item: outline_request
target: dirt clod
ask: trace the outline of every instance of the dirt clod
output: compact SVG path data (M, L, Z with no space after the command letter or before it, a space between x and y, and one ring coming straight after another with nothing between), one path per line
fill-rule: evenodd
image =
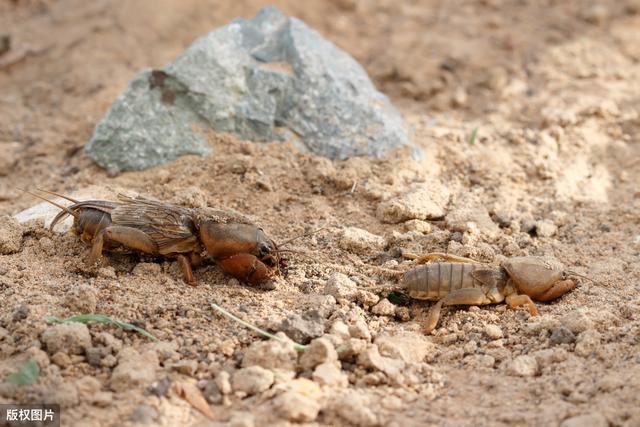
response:
M83 324L75 322L53 325L46 329L42 335L42 341L50 355L60 352L70 355L79 354L83 354L85 350L91 346L91 337L87 326Z
M15 253L21 251L23 231L20 223L12 217L3 214L0 218L0 254L5 255Z
M92 286L84 284L73 287L65 296L65 303L74 314L89 314L95 312L97 305L97 292Z
M112 390L119 392L151 384L155 378L158 361L157 354L153 351L147 351L141 354L133 348L127 347L121 350L118 354L118 364L112 372L110 384Z
M259 366L249 366L251 367L242 368L234 372L231 382L234 391L243 393L248 396L260 393L268 389L274 383L274 374L270 371Z
M283 418L289 421L298 423L311 422L315 420L321 408L319 403L312 398L304 395L304 394L293 391L287 391L274 399L274 406L277 413Z

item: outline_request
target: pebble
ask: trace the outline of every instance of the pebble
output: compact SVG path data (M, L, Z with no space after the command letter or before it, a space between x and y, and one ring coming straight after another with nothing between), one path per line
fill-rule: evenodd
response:
M251 344L245 352L242 362L242 366L245 367L256 365L268 369L279 369L295 371L297 362L298 355L291 342L282 342L274 340L258 341ZM288 340L288 338L280 331L277 335Z
M500 339L503 337L503 333L501 328L499 326L491 324L487 324L484 328L484 335L491 340L495 340Z
M543 220L536 221L535 226L535 232L538 237L551 237L555 235L557 231L557 226L550 220L545 219Z
M568 313L562 317L560 321L562 325L568 329L575 334L578 334L587 330L593 328L593 322L587 314L583 309L577 309Z
M387 357L380 355L377 345L374 344L367 347L365 351L361 352L358 356L358 364L368 369L374 369L383 372L391 379L398 380L405 365L404 361Z
M486 208L473 194L462 194L455 203L453 207L445 218L445 224L448 230L453 231L463 232L477 231L491 238L497 236L499 232L499 226L492 221Z
M338 361L338 353L329 339L322 337L313 340L302 354L299 361L300 366L303 371L308 371L312 370L318 365L329 362L329 363Z
M370 408L370 403L369 399L358 391L354 390L350 390L344 394L336 396L332 402L331 409L350 424L360 427L373 427L378 425L378 420L375 414Z
M534 357L526 355L521 355L512 360L507 366L507 373L512 376L531 377L535 376L538 372L539 369L537 360Z
M609 422L603 415L599 413L591 413L589 414L579 415L564 420L560 425L560 427L609 427Z
M51 361L56 365L63 369L71 365L71 359L67 353L62 352L58 352L52 355L51 357Z
M170 369L174 371L178 372L184 375L193 376L198 368L198 362L195 360L180 360L170 365Z
M358 291L356 283L343 273L335 272L330 276L325 285L324 294L333 296L337 301L342 300L352 300Z
M415 220L436 219L444 217L445 213L445 208L450 195L448 190L437 182L430 182L430 185L418 185L400 197L390 199L379 204L376 211L376 217L381 221L387 223L398 223L410 220Z
M151 425L155 423L159 416L158 411L153 407L149 405L145 404L140 404L133 410L129 416L129 419L134 422L145 425Z
M13 217L6 215L2 215L0 218L0 254L5 255L15 253L20 251L22 247L22 241L23 231L19 222Z
M316 419L321 408L320 404L314 399L301 393L294 391L286 391L274 399L274 406L277 413L283 418L289 421L299 423L308 423L313 421Z
M95 312L97 304L97 298L98 294L95 288L86 284L73 286L65 295L65 304L72 312L82 314L89 314Z
M575 353L579 356L586 357L592 354L599 348L601 343L601 339L600 334L596 331L592 330L588 330L579 334L576 341L575 349Z
M325 326L325 319L319 314L317 310L311 310L304 313L302 316L296 313L291 314L286 317L279 326L278 329L283 332L294 341L300 343L305 344L311 341L311 339L319 337L324 334Z
M405 230L410 231L416 231L425 234L431 233L432 227L430 223L422 220L416 219L412 219L403 223Z
M54 354L59 352L63 352L71 355L84 353L86 349L91 346L91 338L89 330L85 324L74 322L54 325L48 328L42 333L42 340L49 354Z
M378 347L380 354L383 356L402 360L408 363L420 363L424 361L427 356L433 356L435 351L435 347L433 343L421 333L406 331L399 331L392 335L387 333L379 335L374 342Z
M372 337L370 331L366 322L362 317L358 317L354 323L348 326L348 332L350 337L355 338L362 339L370 342Z
M173 341L159 341L154 343L154 348L158 357L160 363L164 363L167 361L176 361L181 357L177 350L178 346L177 342Z
M370 255L380 252L385 247L385 239L382 237L371 233L365 230L355 227L346 227L343 231L339 244L340 248L353 253L363 255Z
M364 290L359 290L356 296L356 300L366 309L374 306L380 301L380 297L374 293Z
M473 354L464 358L463 361L467 366L476 367L493 368L495 364L495 358L489 355L483 354Z
M552 345L567 344L573 343L576 339L575 335L572 331L567 328L563 326L560 326L551 330L550 342Z
M347 340L350 336L350 327L346 325L343 321L338 319L333 322L330 328L329 333L334 336L338 337L342 340ZM367 326L365 321L365 327ZM363 322L365 320L361 319ZM368 327L367 330L368 332Z
M85 355L88 363L92 366L96 367L100 367L102 359L106 354L105 347L90 347L86 349Z
M346 387L348 384L348 379L346 374L341 371L341 370L335 362L327 362L317 365L312 375L312 379L319 384L333 388L338 387Z
M226 395L231 393L232 389L230 378L230 374L226 371L220 371L215 379L215 383L222 394Z
M395 314L395 310L396 306L390 302L387 298L384 298L373 307L372 306L371 312L379 316L384 316L393 317Z
M241 392L247 395L252 395L260 393L270 388L274 381L274 373L259 366L249 366L251 367L242 368L234 372L231 382L233 390L236 392Z
M136 387L152 383L155 378L155 371L159 363L158 358L155 351L147 351L142 354L132 348L128 347L122 349L118 355L118 364L113 371L110 384L112 390L119 392L129 390Z
M14 310L11 317L13 322L19 322L24 320L28 318L30 311L29 306L23 304Z

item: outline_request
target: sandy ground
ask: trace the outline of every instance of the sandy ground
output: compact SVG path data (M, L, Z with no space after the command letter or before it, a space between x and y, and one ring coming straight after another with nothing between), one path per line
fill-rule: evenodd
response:
M125 190L192 207L227 206L252 215L278 242L326 224L327 229L293 243L286 273L271 291L253 289L223 275L213 264L195 271L201 286L186 287L174 262L132 255L107 256L100 268L84 267L87 248L73 236L48 231L37 221L18 226L4 216L0 225L5 255L0 255L0 373L3 377L34 357L42 370L38 383L20 388L0 383L0 401L61 403L63 425L285 425L304 420L317 425L640 426L640 4L636 1L382 1L346 0L276 3L286 13L301 18L360 61L380 89L388 94L404 115L415 143L425 151L421 161L402 151L383 160L354 159L336 163L295 152L286 144L249 144L224 135L209 135L215 154L212 158L185 157L153 170L110 177L81 151L96 123L139 68L163 66L201 34L238 16L252 17L263 4L257 0L217 1L18 0L0 2L0 29L11 36L11 47L0 59L0 214L13 215L36 202L15 188L45 188L68 194L87 188L100 194ZM400 255L402 251L449 252L493 263L518 255L549 255L591 279L553 303L539 304L540 317L502 306L446 308L436 334L424 337L420 328L430 304L394 295L378 304L388 293L357 290L335 298L325 296L339 271L361 286L394 283L376 272L376 266L399 270L411 267ZM242 371L256 390L244 392L238 372L261 341L253 333L213 312L209 303L214 302L271 331L282 329L282 320L296 313L309 318L307 326L323 328L337 344L355 347L351 356L340 353L339 372L323 377L290 354L267 370ZM50 315L62 317L89 312L102 313L145 327L162 341L157 343L106 324L70 331L66 342L43 317ZM380 205L406 202L414 191L428 192L436 202L434 220L392 224L380 221ZM177 396L176 389L161 390L168 382L196 384L210 401L215 420L208 420ZM374 357L373 339L383 356Z

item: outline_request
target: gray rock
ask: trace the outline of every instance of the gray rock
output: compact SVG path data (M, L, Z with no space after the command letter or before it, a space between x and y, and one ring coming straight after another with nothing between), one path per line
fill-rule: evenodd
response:
M305 344L311 341L311 339L319 337L324 334L325 324L325 319L315 310L306 311L302 316L296 313L290 315L282 321L278 329L283 332L289 337L296 342Z
M576 339L575 335L572 331L567 328L563 326L558 327L553 329L551 333L550 339L550 343L553 345L564 344L568 344L573 343Z
M180 56L160 70L142 70L130 83L128 88L114 103L105 117L98 125L86 148L88 155L105 168L113 170L140 170L159 165L185 154L209 155L212 150L194 127L233 133L244 139L256 141L272 141L297 135L303 149L335 159L343 159L358 155L381 156L393 148L409 142L401 117L386 97L376 90L363 68L351 57L296 18L287 18L274 7L266 7L252 20L238 19L198 39Z

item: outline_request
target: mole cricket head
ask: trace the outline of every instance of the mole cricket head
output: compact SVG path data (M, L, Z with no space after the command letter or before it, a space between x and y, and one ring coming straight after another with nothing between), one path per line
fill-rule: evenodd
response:
M502 267L504 268L519 292L527 295L534 299L548 291L554 284L564 278L564 266L556 260L543 257L527 256L525 257L516 257L508 259L502 263Z

